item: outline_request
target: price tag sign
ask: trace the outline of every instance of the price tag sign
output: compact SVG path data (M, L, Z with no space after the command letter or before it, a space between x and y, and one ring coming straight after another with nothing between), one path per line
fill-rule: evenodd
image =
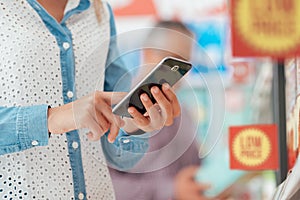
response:
M240 56L244 57L251 56L268 56L282 58L292 56L300 55L300 25L299 21L300 17L300 0L231 0L231 4L232 46L233 56Z
M229 141L230 155L230 169L254 170L278 169L278 154L279 154L277 146L277 129L275 125L254 125L252 126L242 126L230 127Z

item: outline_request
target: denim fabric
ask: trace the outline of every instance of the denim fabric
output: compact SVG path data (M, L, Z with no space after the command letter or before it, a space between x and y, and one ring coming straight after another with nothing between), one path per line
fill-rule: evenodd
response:
M44 146L48 144L48 134L47 115L48 105L35 105L24 107L8 107L0 106L0 155L21 151L38 146ZM63 99L65 104L76 100L75 85L75 70L74 53L72 45L72 34L66 25L66 20L72 16L89 8L90 4L90 0L81 0L77 7L68 11L60 24L46 12L36 0L26 0L38 14L48 29L55 38L60 50L61 73L62 79ZM147 139L130 136L121 131L115 143L110 145L107 140L107 134L101 138L102 145L104 154L108 162L111 163L120 169L129 169L142 157L145 151L147 151L148 143ZM116 33L114 20L111 8L109 6L110 12L110 35L111 37L106 67L104 89L106 91L111 91L115 90L115 85L120 77L125 74L129 76L126 71L124 64L121 59L118 59L118 51L115 37ZM76 141L80 145L76 151L68 144L68 148L73 176L75 199L80 191L85 195L85 183L82 165L80 139L77 130L66 133L68 141ZM74 91L74 97L70 98L66 95L68 91ZM66 49L62 46L66 42L71 44L70 48ZM129 88L120 88L120 90L125 90Z

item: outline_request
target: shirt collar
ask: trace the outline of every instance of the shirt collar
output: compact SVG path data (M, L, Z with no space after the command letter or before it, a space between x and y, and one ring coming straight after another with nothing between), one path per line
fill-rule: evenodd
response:
M64 13L65 14L69 11L76 8L80 3L80 0L68 0Z
M88 3L95 1L93 0L68 0L65 10L64 14L65 12L65 14L69 11L73 9L74 9L79 6L80 2L82 4L90 4Z
M64 22L72 15L76 13L77 13L81 12L89 8L90 4L92 0L68 0L68 2L65 9L64 14L65 15L63 20L62 21Z
M62 21L64 22L72 15L76 13L79 13L89 8L90 5L93 0L68 0L64 13L64 17ZM27 0L30 5L36 10L38 11L42 9L43 9L37 1L38 0Z

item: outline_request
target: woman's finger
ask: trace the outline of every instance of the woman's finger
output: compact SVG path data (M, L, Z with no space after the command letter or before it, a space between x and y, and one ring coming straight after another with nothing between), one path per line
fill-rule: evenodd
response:
M93 141L99 140L101 136L105 133L96 121L92 120L91 120L88 122L89 126L90 127L88 127L90 131L87 135L88 139L92 140Z
M95 119L101 128L102 128L103 132L107 132L110 128L111 125L109 121L103 116L101 112L96 111L96 119Z
M162 111L166 116L166 121L165 125L167 126L171 126L169 125L173 124L173 111L171 103L169 101L162 92L157 86L155 86L151 88L151 92L153 95L155 99L160 107Z
M147 127L149 125L150 121L149 119L144 116L133 107L129 107L128 110L129 114L132 116L133 120L134 123L139 127Z
M119 131L119 126L115 123L113 123L112 125L111 123L110 132L108 136L108 141L111 143L113 143L118 135Z
M144 106L147 111L153 106L153 104L151 100L146 93L142 93L144 94L140 95L140 98Z
M100 92L100 95L103 100L110 105L117 104L119 102L126 96L127 92Z
M173 111L173 115L174 117L178 117L179 116L181 112L180 105L177 98L175 93L172 88L171 88L169 84L165 83L164 83L162 87L162 90L166 97L168 99L172 106Z
M151 127L154 127L155 129L159 129L163 126L165 122L162 118L161 113L161 109L158 104L156 104L154 105L151 100L146 93L145 93L140 96L141 100L147 112L146 115L144 113L144 117L148 117L149 115L150 119Z
M123 120L118 116L116 116L112 113L112 109L105 101L101 100L99 100L99 101L95 106L97 110L97 112L100 112L110 124L115 123L119 126L117 127L122 127L124 124Z
M150 117L151 123L151 127L156 128L154 129L159 129L163 128L164 124L166 124L166 118L167 118L165 113L160 107L157 103L150 108L149 107L148 111L147 111Z

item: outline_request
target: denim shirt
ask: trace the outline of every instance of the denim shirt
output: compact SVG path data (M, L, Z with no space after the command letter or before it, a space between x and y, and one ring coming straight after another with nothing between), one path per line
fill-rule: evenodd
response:
M48 137L47 113L49 104L36 104L33 102L27 105L23 105L11 102L11 104L0 105L0 166L1 164L1 157L10 154L21 152L25 150L47 146L52 138ZM59 23L46 12L36 0L26 0L31 7L39 16L50 33L49 37L54 37L58 45L60 61L62 99L64 104L74 101L79 98L76 93L75 81L76 65L73 47L73 34L68 27L66 21L90 8L91 4L90 0L80 0L78 4L66 11L64 17L60 23ZM148 139L130 136L121 130L118 136L113 144L108 143L106 133L101 139L101 143L106 160L109 165L120 170L130 169L143 155L148 147ZM79 131L75 130L70 132L66 133L67 150L72 173L74 194L74 199L86 199L86 180L84 176L81 151L82 149ZM116 33L114 20L111 8L106 5L103 6L107 6L110 14L109 18L110 36L103 85L104 91L112 91L120 77L126 73L126 71L121 59L117 59L119 55L116 43ZM0 196L8 198L5 189L1 189L1 179L4 176L0 169ZM5 102L7 94L2 92L0 98L1 102ZM1 34L6 30L0 30L0 40ZM0 64L1 73L3 65ZM30 50L24 55L29 55ZM128 88L121 88L122 91Z

